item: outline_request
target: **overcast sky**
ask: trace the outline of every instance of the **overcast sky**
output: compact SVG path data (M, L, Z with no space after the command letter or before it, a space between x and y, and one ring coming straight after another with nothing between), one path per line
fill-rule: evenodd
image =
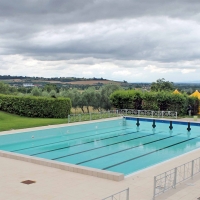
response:
M150 82L155 81L159 78L164 78L167 80L176 82L193 81L200 81L200 0L176 0L172 1L162 0L63 0L18 0L12 1L4 0L0 0L0 75L7 75L40 76L47 77L101 77L113 80L125 80L129 82Z

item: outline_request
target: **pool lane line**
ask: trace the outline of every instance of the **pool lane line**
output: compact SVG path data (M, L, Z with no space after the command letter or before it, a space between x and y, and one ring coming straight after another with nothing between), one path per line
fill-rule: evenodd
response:
M109 156L115 154L125 151L127 151L131 149L137 148L138 147L147 145L155 142L171 138L172 137L179 135L181 135L181 132L180 134L176 134L176 135L163 138L156 140L150 142L144 143L140 145L135 146L127 148L127 149L120 150L112 153L101 156L91 159L87 160L77 163L75 164L78 165L88 162L98 159Z
M69 146L55 149L50 150L42 152L41 152L34 154L29 155L31 156L38 155L44 153L48 153L50 152L59 150L73 147L83 145L90 143L93 143L94 141L94 140L92 141L91 141L79 144ZM129 132L129 133L121 135L117 135L110 137L105 138L96 140L95 139L95 143L96 141L100 141L108 139L122 136L131 134L136 133L138 132ZM135 138L134 139L145 137L146 137L153 134L148 134L150 135L147 135ZM64 158L66 156L65 154ZM125 141L127 141L126 139Z
M71 156L82 153L95 150L98 149L110 146L118 144L129 141L139 139L141 138L151 136L156 134L150 134L148 135L139 137L130 139L128 140L122 141L115 143L111 143L113 144L106 145L91 149L78 152L63 156L61 156L56 158L50 159L52 160L56 160L62 158ZM174 137L175 136L170 136L170 137ZM166 139L166 138L162 138L165 139ZM168 138L169 138L168 136L167 139Z
M58 143L65 142L78 139L89 137L103 134L110 133L108 132L103 132L105 133L101 133L94 135L95 134L91 135L82 137L66 140L58 141L59 142L54 142L46 144L39 145L25 148L15 150L9 151L11 152L15 152L28 149L39 147L49 145ZM115 130L117 131L113 131L113 132L120 131L122 130ZM124 130L128 130L126 129L121 129ZM62 137L64 136L59 136Z
M135 157L119 163L112 165L101 169L104 170L105 170L116 166L130 161L140 158L153 153L166 149L170 147L175 146L182 143L195 139L199 137L200 137L200 134L199 136L192 138L191 138L187 140L182 141L168 146L166 147L161 148L145 154Z

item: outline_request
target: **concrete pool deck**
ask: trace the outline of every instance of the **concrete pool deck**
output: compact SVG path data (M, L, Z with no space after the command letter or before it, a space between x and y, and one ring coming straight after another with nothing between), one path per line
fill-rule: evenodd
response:
M37 200L44 200L49 199L62 200L100 200L104 198L129 187L130 189L130 200L151 200L153 196L153 177L168 170L197 158L200 157L200 149L199 149L165 162L136 173L127 177L122 181L118 182L71 172L26 162L2 157L0 157L0 199L5 200L5 199L14 200ZM200 195L200 175L196 175L193 180L189 180L177 186L177 189L173 189L157 197L156 200L160 200L164 199L171 200L196 200ZM20 183L25 180L32 180L37 182L35 183L27 185ZM189 118L180 121L193 121L193 119Z

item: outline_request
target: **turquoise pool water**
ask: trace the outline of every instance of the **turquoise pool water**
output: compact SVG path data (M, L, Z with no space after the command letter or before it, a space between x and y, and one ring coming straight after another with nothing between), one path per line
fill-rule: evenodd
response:
M200 124L196 123L190 123L191 131L187 130L189 124L185 123L172 122L173 130L169 129L170 123L169 121L159 120L155 120L156 127L152 129L153 119L140 119L140 123L139 128L136 124L136 118L123 119L112 120L101 122L94 122L80 125L33 131L0 136L0 150L3 150L11 152L59 161L106 170L123 173L126 175L178 156L198 148L200 147Z

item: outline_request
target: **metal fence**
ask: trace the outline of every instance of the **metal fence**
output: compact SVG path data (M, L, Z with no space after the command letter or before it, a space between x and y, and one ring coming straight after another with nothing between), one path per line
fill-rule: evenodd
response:
M129 188L128 188L124 190L114 194L110 196L103 199L101 200L129 200Z
M73 114L68 115L68 123L75 122L87 121L99 119L115 117L124 116L122 115L131 116L136 116L140 117L144 116L149 117L164 117L177 118L177 112L173 111L160 111L142 110L124 109L120 109L118 110L114 110L91 113Z
M193 178L194 175L200 172L200 157L196 159L184 164L177 167L161 174L154 177L154 179L153 200L154 200L156 196L165 192L170 189L175 188L176 188L176 185L190 178Z
M176 118L177 120L177 112L173 111L158 111L146 110L142 110L126 109L122 109L118 110L118 112L119 114L130 115L141 117L141 116L154 117L159 117L157 118L161 117L163 118L165 117Z
M118 114L118 110L111 110L109 111L105 111L94 113L90 113L76 114L72 114L68 115L68 123L75 122L87 121L101 119L105 118L118 117L123 115L119 113Z

